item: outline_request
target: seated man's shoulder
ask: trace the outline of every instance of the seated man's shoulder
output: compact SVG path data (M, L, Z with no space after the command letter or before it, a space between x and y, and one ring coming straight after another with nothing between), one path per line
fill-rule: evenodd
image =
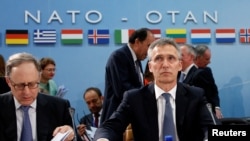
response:
M204 90L202 88L195 86L192 85L192 86L188 84L182 83L183 85L181 86L185 87L183 88L187 90L187 92L192 93L204 93Z
M80 120L82 122L84 123L82 124L86 124L87 122L87 120L88 122L90 118L91 120L93 116L90 112L89 114L83 116Z
M63 103L68 101L68 100L55 96L50 95L41 93L39 93L38 96L38 98L47 100L48 101L61 102Z

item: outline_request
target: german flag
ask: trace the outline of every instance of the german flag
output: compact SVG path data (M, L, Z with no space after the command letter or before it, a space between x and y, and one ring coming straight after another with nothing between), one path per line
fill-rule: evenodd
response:
M6 30L6 44L11 45L23 45L28 44L28 30Z

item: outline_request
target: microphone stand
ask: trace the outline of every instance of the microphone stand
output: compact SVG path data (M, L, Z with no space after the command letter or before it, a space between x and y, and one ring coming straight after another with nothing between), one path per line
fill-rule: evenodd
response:
M206 105L212 118L214 125L218 125L217 124L214 117L212 110L212 107L210 103L206 103L208 104Z
M72 121L73 128L74 132L74 136L75 134L73 141L77 141L77 137L76 134L77 134L75 130L76 130L74 118L75 109L71 107L69 107L69 111Z

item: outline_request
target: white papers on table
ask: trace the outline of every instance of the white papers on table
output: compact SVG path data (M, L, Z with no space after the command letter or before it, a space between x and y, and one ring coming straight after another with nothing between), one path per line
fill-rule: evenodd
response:
M62 132L57 133L55 137L54 135L54 138L50 141L64 141L72 131L73 130L70 130L64 133L60 133Z

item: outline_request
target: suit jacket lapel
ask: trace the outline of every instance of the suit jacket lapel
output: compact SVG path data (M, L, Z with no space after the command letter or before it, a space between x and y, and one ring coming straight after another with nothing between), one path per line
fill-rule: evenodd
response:
M186 109L187 106L186 106L188 103L187 92L182 83L177 83L176 99L176 122L177 132L180 133L179 131L181 130L183 125L184 119L185 118L183 113L185 113Z
M90 113L87 117L88 123L89 125L87 126L93 126L93 121L94 121L92 113L91 115ZM90 127L90 129L91 129L91 128Z
M134 78L133 82L134 81L136 81L137 85L138 83L138 88L141 84L142 83L138 80L140 80L135 66L135 62L134 62L132 54L128 46L127 47L126 45L124 50L127 56L127 61L129 61L131 68L132 66L131 70L132 72L130 73L134 75L133 79ZM143 70L142 67L141 61L139 61L139 66L142 73L143 73L142 70Z
M40 129L38 130L37 131L37 139L40 140L48 140L47 137L50 130L54 130L49 128L51 127L50 124L50 119L49 106L47 106L47 102L48 103L42 96L42 94L38 94L37 101L37 106L36 110L37 114L36 116L37 120L37 129Z
M194 74L197 69L195 66L192 66L192 67L189 71L186 77L183 82L189 84L190 84L190 83L192 80Z
M144 90L151 93L145 93L145 95L144 106L147 111L146 112L146 117L144 118L148 118L148 121L149 127L153 130L151 131L156 130L158 131L156 133L155 131L150 133L152 133L152 136L157 137L159 136L158 118L158 113L157 104L155 96L154 87L154 83L150 83L152 84L149 84L147 90Z
M14 100L12 94L9 94L7 100L2 102L7 103L3 105L5 105L5 108L3 108L3 111L0 111L5 114L5 117L2 122L3 122L8 126L5 126L4 133L5 131L7 136L8 134L8 138L12 140L17 140L17 124L15 108ZM13 103L11 104L8 103Z

